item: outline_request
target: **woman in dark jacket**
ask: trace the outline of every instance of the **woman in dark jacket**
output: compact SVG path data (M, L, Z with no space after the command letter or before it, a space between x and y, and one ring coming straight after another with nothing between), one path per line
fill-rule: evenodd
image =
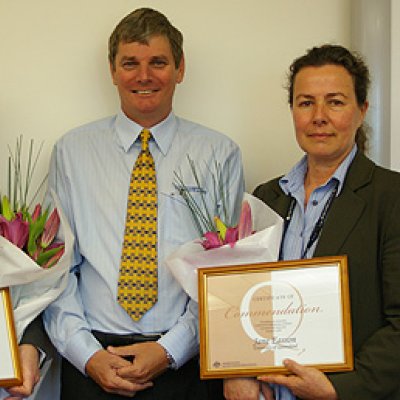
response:
M376 400L381 399L393 400L400 399L399 381L400 373L400 174L377 166L364 155L365 146L364 117L368 108L367 95L369 80L368 69L360 57L340 46L324 45L310 50L291 64L289 78L289 102L292 112L297 142L305 154L302 160L287 174L257 187L254 194L285 218L288 214L291 203L294 207L282 241L281 259L295 259L334 255L348 255L353 344L355 367L351 372L324 374L316 369L302 366L288 359L284 365L294 374L289 376L272 375L258 378L266 382L283 385L291 390L297 398L306 399Z

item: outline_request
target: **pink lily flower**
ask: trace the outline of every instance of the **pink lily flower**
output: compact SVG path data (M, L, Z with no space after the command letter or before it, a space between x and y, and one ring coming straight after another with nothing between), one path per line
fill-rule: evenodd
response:
M54 209L49 218L46 222L43 233L41 237L41 242L40 244L42 248L47 248L54 239L58 231L60 224L60 219L58 214L57 209Z
M29 226L27 222L23 220L21 213L17 213L12 221L9 221L0 214L0 231L2 236L3 236L12 243L18 247L22 249L25 245L27 241L29 233Z
M252 230L252 219L251 208L247 200L242 203L242 208L240 217L238 225L238 238L239 240L251 235L253 233Z
M236 227L230 227L228 228L227 228L225 237L224 244L230 244L231 247L234 247L235 244L238 239L238 228Z
M223 244L217 232L207 232L204 234L204 238L202 242L202 245L205 250L207 250L220 247Z
M31 217L32 221L35 222L41 215L41 209L42 209L40 204L38 204L36 205Z

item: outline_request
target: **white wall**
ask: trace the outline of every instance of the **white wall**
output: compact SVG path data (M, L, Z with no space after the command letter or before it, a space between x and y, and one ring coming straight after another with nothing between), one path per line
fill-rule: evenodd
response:
M291 120L283 87L287 68L292 60L313 45L328 42L350 45L350 2L346 0L206 0L201 1L157 0L140 1L118 0L72 0L68 1L52 0L0 0L0 48L2 52L0 68L0 188L5 192L7 144L14 145L16 136L23 134L26 139L45 140L44 156L40 159L39 174L45 173L52 144L68 129L91 120L114 113L119 103L117 96L109 78L106 54L107 39L114 26L125 14L140 6L154 7L165 13L184 34L187 69L185 81L176 92L175 110L178 114L224 132L237 141L242 148L246 175L247 189L252 190L256 184L284 172L298 159L300 154L293 136Z
M400 2L397 0L392 0L391 5L391 14L392 18L391 23L391 54L392 58L391 63L391 168L400 172L400 120L399 116L400 104L400 99L399 95L400 91L400 49L399 45L400 41Z

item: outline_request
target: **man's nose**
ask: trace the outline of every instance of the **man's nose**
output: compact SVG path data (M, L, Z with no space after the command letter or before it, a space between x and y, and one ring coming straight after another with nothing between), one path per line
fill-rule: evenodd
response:
M146 82L150 80L150 73L149 66L147 65L140 65L137 72L137 80L140 82Z

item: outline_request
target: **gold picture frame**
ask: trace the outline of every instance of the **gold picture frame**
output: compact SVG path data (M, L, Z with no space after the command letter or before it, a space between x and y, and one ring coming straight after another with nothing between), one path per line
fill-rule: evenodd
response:
M0 356L0 387L8 387L20 385L22 384L22 376L19 357L17 340L14 323L13 312L9 288L0 288Z
M228 266L198 268L200 340L200 374L202 379L256 376L271 373L281 373L286 375L289 371L281 365L284 358L291 358L304 365L313 366L324 372L349 371L353 369L353 359L347 263L347 256L337 256L298 260Z

